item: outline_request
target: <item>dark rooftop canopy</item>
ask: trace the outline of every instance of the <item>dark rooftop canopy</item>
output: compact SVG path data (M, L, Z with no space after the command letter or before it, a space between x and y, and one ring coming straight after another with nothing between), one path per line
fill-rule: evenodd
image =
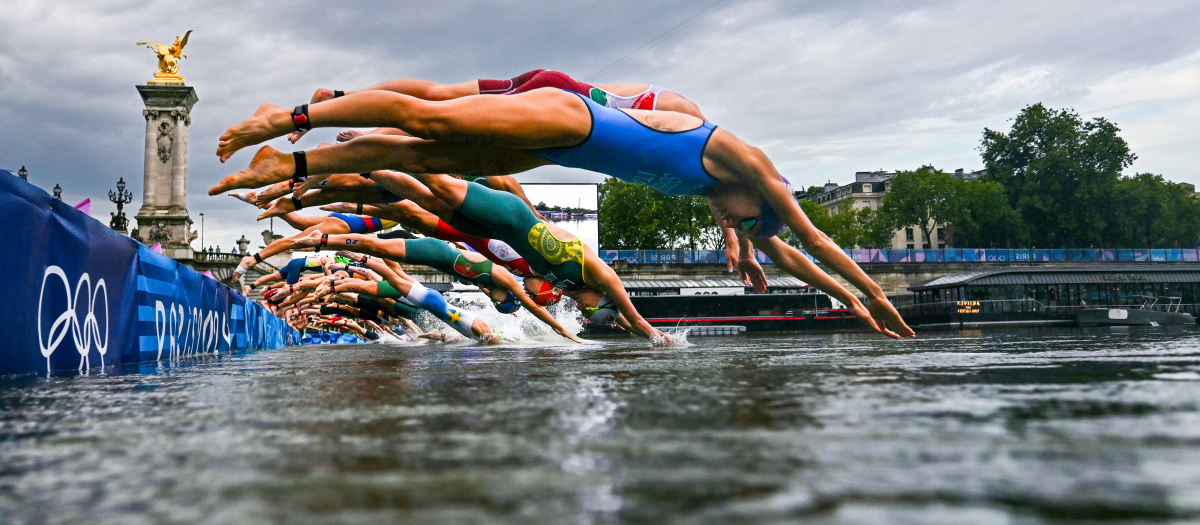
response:
M909 287L910 292L960 286L1047 284L1107 284L1131 282L1200 282L1200 265L1193 264L1126 265L1059 266L1055 267L997 267L961 272L918 283Z

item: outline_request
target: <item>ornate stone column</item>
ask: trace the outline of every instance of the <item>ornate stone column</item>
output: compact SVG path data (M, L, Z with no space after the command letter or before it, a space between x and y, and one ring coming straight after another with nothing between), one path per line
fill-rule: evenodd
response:
M192 222L187 211L187 127L191 124L190 109L199 100L194 89L181 83L152 81L144 86L136 86L146 106L143 114L147 121L144 179L144 201L136 217L141 240L148 245L161 243L165 255L177 260L192 260L193 253L190 243L196 235L191 229Z
M191 122L187 109L175 109L170 112L175 123L175 144L183 146L176 148L171 160L171 188L170 205L172 214L180 214L187 215L187 190L188 136L187 129Z
M153 215L156 203L157 179L153 171L156 147L157 132L155 128L157 121L157 111L143 110L143 115L146 120L146 135L144 163L143 203L137 215Z

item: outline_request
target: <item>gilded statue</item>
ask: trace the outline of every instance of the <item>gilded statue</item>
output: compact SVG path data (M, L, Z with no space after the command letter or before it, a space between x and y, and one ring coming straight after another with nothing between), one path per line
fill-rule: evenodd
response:
M148 48L154 50L157 56L159 71L154 74L154 80L162 82L176 82L181 83L185 80L179 73L179 59L188 57L181 52L187 43L192 30L188 30L182 37L177 36L171 45L149 42L139 42L135 45L144 45Z

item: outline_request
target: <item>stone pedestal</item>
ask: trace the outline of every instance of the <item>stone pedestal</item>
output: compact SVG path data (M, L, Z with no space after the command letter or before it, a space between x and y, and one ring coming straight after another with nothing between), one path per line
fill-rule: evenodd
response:
M147 86L136 86L145 103L146 134L143 203L136 216L141 241L149 246L161 242L164 255L177 260L192 260L193 252L190 243L198 234L190 229L193 223L187 211L187 183L188 141L187 128L191 123L190 110L199 99L192 87L174 83L151 82Z

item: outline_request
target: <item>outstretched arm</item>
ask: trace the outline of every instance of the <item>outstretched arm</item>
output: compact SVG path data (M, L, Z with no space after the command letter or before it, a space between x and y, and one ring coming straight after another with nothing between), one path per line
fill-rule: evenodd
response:
M746 235L735 235L739 246L737 265L739 276L745 284L753 286L756 292L764 294L767 290L767 279L761 266L755 258L755 249L751 238Z
M629 323L628 330L655 343L666 343L670 340L660 331L652 327L636 310L616 273L588 248L585 252L586 262L585 269L587 273L585 279L591 287L601 290L613 301L618 311Z
M782 177L762 151L747 144L727 133L722 139L710 141L714 159L718 169L739 178L756 189L762 197L779 215L791 230L800 240L806 250L865 294L868 308L880 328L890 328L903 337L912 337L916 334L904 323L899 314L887 299L879 286L826 235L814 226L803 212L783 181Z
M327 236L326 247L336 249L348 249L374 256L387 258L398 261L405 261L405 244L403 240L399 239L392 240L382 239L372 235L354 234L339 235L331 234ZM291 240L291 246L296 247L314 247L319 246L322 238L322 232L314 231L303 237L297 236Z
M307 229L320 224L328 218L327 216L319 217L311 217L298 214L299 213L285 213L279 217L292 227L298 230L303 231Z
M577 343L583 342L568 331L543 307L534 302L526 293L523 286L506 270L496 264L493 268L493 280L498 281L504 288L513 293L526 309L537 318L552 328L556 333Z
M846 305L859 321L877 331L894 338L900 338L896 333L877 323L868 309L853 295L796 249L788 245L776 236L765 239L755 239L755 244L767 254L775 264L786 272L817 288Z
M727 266L727 271L731 273L735 271L739 258L741 252L738 238L734 229L723 225L717 220L718 226L722 231L722 234L725 241L725 251ZM705 199L714 218L719 219L720 214L711 200ZM743 282L750 284L744 277Z

